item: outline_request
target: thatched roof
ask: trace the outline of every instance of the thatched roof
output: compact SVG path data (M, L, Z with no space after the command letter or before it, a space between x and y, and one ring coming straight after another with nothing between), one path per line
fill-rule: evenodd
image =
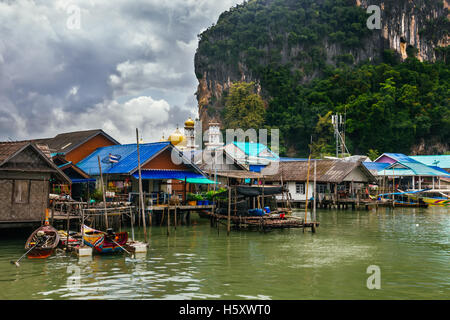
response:
M376 182L375 178L360 161L326 160L316 160L316 181L322 183L330 182L331 183L340 183L354 170L358 168L366 178L365 181L354 181L357 182ZM266 181L307 181L308 165L308 161L289 161L287 162L270 163L271 165L262 170L262 174L267 174L270 170L275 174L266 176ZM310 161L309 178L311 182L314 178L314 161Z

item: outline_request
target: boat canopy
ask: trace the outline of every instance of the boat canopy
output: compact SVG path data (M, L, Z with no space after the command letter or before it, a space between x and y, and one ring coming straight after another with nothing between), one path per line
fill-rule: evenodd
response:
M283 191L283 187L281 186L266 186L262 187L258 186L237 186L236 188L238 194L246 196L250 196L269 195L281 194Z

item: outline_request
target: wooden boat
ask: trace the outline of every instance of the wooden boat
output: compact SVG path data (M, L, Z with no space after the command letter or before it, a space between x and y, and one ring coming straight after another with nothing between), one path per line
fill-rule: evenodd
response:
M437 206L450 206L450 199L440 198L434 198L424 197L420 199L428 205Z
M115 253L125 251L121 248L127 243L128 239L128 232L121 232L117 233L109 232L108 233L91 228L83 224L83 240L85 244L93 248L96 252L101 253Z
M428 189L425 189L414 193L416 194L411 196L412 199L417 200L432 206L450 206L450 197L447 195L439 191L436 191Z
M422 190L415 192L406 192L402 191L398 192L388 193L378 195L378 199L382 202L385 201L392 200L395 207L417 207L426 208L430 205L424 202L421 197L417 197L417 193L422 192Z
M394 200L394 206L397 207L416 207L427 208L429 205L426 203L420 202L406 201Z
M34 231L30 236L27 241L25 245L25 249L28 250L35 246L26 256L31 259L36 258L42 259L46 258L52 254L54 250L58 245L60 240L59 234L55 228L48 224L45 224Z
M80 245L82 240L80 234L72 231L69 232L69 236L67 236L67 232L63 230L59 230L58 233L60 237L60 242L59 246L64 249L67 245L67 238L69 242L69 246L75 246Z

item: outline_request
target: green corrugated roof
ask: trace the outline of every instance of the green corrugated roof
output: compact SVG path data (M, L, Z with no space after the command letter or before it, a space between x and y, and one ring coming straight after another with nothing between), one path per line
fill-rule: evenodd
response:
M445 169L449 169L450 167L450 155L424 155L420 156L411 156L409 157L424 164L430 166L436 166Z
M386 171L390 170L396 166L401 165L406 169L412 170L413 174L409 174L407 175L422 176L441 176L450 177L450 175L446 174L439 170L433 168L417 160L403 154L388 153L384 153L380 158L383 156L387 156L391 158L396 161L396 162L387 167ZM377 173L381 175L380 172L385 170L381 170ZM401 169L395 169L396 171Z

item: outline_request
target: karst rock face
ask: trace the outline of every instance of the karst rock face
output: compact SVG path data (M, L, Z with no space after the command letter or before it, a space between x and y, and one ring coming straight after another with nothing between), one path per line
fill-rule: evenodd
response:
M321 47L326 64L336 65L336 57L351 54L352 58L352 64L357 64L362 61L373 61L379 58L387 48L393 50L399 55L400 59L406 59L408 50L413 49L417 58L422 61L435 61L439 58L435 48L448 46L449 42L448 30L440 27L439 21L448 18L450 0L355 0L354 5L365 11L370 5L377 5L381 10L381 28L368 31L361 40L361 45L354 47L346 47L335 41L330 41L326 36L317 40L317 45ZM253 81L259 83L258 75L247 66L240 53L232 63L213 57L199 49L203 41L211 42L233 38L229 30L222 33L220 29L224 14L228 18L241 8L256 1L261 7L270 6L276 1L279 5L285 1L263 0L258 0L245 3L222 14L217 23L200 35L199 48L195 56L195 70L198 81L197 98L200 118L203 122L204 128L210 120L221 122L221 111L223 107L223 93L228 90L232 82L239 81ZM305 47L301 41L293 45L287 45L289 29L283 35L284 42L279 46L280 64L291 64L293 71L297 68L303 72L303 67L297 63L296 57L304 51ZM320 75L320 70L313 70L302 77L302 82L307 82ZM267 42L261 45L257 49L269 51L273 47L273 38L269 36ZM327 0L316 0L318 4ZM257 86L264 94L264 88Z

